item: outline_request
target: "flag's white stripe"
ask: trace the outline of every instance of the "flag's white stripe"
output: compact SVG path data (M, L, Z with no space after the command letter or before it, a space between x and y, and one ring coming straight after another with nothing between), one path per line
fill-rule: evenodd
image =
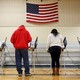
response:
M58 17L57 14L56 16L46 17L41 18L43 17L39 18L41 17L38 17L28 16L25 18L30 18L39 19L43 20L44 19L48 19Z
M41 9L39 7L39 10L51 10L57 8L57 7L53 8L49 8Z
M58 11L57 13L47 14L39 15L41 14L37 14L25 13L28 15L29 14L33 16L39 16L43 17L50 16L58 14Z
M53 10L51 11L43 11L45 12L39 11L40 15L42 13L48 14L53 12ZM54 11L56 11L55 9Z

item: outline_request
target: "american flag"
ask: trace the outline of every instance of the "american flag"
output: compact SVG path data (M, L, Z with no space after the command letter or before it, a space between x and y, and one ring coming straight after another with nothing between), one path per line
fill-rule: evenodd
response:
M59 21L58 18L58 2L54 2L56 3L46 4L38 4L26 3L26 22L30 22L39 23L45 23L54 22L58 22Z

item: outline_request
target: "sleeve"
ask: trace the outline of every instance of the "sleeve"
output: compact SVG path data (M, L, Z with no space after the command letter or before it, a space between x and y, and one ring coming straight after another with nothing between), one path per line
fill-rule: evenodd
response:
M61 47L64 48L63 38L61 34L60 35L61 40L60 38L61 41Z
M28 43L32 41L32 38L29 32L28 33Z
M15 41L15 32L14 32L11 37L10 40L10 41L13 45Z
M48 35L47 41L46 50L48 50L50 46L51 40L50 39L50 35Z

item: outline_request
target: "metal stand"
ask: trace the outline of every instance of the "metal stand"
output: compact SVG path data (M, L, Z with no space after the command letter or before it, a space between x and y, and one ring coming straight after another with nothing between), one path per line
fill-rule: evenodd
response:
M33 72L35 75L35 58L34 51L32 51L32 62Z
M65 70L65 63L64 54L62 50L62 54L63 60L64 68Z
M37 36L35 41L30 43L30 47L29 50L32 51L32 64L34 75L35 73L35 56L34 52L37 47L38 39L38 38Z
M30 48L27 50L32 51L31 55L32 53L32 64L33 72L35 75L35 52L34 54L35 49L34 48Z
M7 38L6 36L4 43L3 41L0 47L1 56L0 54L1 64L1 70L2 68L1 72L3 75L3 67L5 62L6 56L5 50L7 46L6 47L6 42Z
M65 70L65 58L63 53L66 48L67 44L67 40L65 36L63 41L64 47L62 52L63 62L64 66L63 66ZM66 76L66 73L65 74Z
M62 59L63 63L62 62L63 66L62 66L64 70L66 68L65 63L64 51L64 49L61 54ZM63 74L66 75L66 73Z
M1 66L1 70L0 74L4 74L3 71L4 73L3 69L6 59L6 55L5 50L4 48L1 52L0 50L0 56Z

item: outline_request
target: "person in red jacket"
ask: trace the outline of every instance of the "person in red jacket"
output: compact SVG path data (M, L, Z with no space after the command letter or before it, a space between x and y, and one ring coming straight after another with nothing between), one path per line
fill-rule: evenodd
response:
M28 55L28 43L32 41L32 38L28 30L27 31L24 25L22 25L20 26L19 27L17 30L16 29L12 35L10 40L13 45L15 49L15 56L16 62L16 66L18 73L19 76L22 76L22 71L23 73L22 69L22 65L21 62L22 64L22 59L23 57L23 62L25 70L24 74L25 72L25 76L28 75L30 75L29 60Z

